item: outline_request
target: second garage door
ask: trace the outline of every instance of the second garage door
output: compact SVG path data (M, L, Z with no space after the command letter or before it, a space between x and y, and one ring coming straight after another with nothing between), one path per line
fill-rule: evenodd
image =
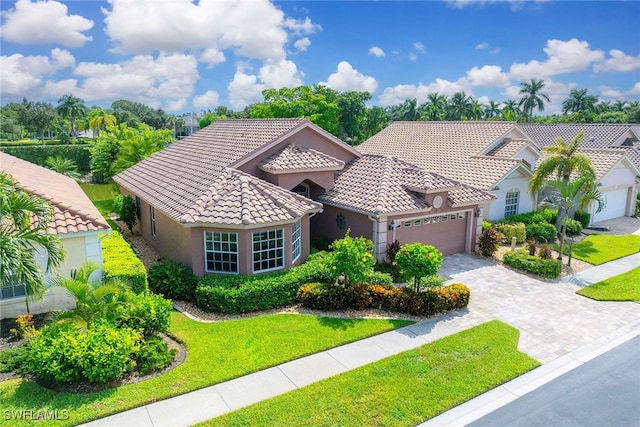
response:
M593 222L597 222L620 217L625 216L625 212L627 204L627 200L629 191L626 189L621 189L609 191L603 191L602 193L606 201L606 206L601 212L594 214Z

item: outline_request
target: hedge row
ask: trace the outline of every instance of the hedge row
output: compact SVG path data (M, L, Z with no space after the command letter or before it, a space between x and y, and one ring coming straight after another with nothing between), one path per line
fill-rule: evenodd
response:
M506 252L503 257L503 262L515 268L547 278L554 278L560 276L562 267L560 261L552 259L543 259L530 255L524 248L516 251Z
M148 291L147 273L142 261L136 255L133 250L120 233L113 231L102 242L102 248L105 276L106 279L113 278L118 278L127 282L135 293L142 293Z
M240 313L271 309L296 303L296 293L301 286L306 283L319 281L330 282L332 261L332 253L320 252L309 256L305 264L283 271L257 276L219 275L210 275L201 279L195 293L196 304L203 310L227 313ZM388 274L375 272L366 279L382 283L391 283L392 279Z
M90 159L89 145L35 145L33 146L25 146L13 147L1 146L0 150L6 153L19 158L41 166L46 167L46 159L51 156L55 156L60 155L65 158L72 160L76 163L80 171L85 172L90 171Z
M349 309L361 309L375 308L421 316L430 316L464 307L468 305L470 294L469 288L462 284L455 284L440 288L432 288L420 293L408 287L395 287L390 285L368 284L358 284L345 287L333 284L310 283L302 286L297 293L297 299L305 307L324 310Z
M524 223L497 223L495 226L496 229L504 235L504 243L511 243L513 237L516 237L516 243L521 244L525 242L527 235L525 225Z

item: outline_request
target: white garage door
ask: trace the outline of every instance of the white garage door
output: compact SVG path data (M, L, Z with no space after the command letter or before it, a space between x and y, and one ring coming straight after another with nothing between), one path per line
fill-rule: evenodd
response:
M622 189L609 191L605 191L602 193L606 200L606 207L600 212L595 214L594 217L593 222L597 222L624 216L626 208L628 195L628 189Z

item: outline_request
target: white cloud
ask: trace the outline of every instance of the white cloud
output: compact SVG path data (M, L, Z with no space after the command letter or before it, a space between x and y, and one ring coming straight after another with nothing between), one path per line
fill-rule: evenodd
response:
M199 60L207 64L207 68L212 68L217 64L225 62L226 58L223 52L215 48L210 48L204 50L199 57Z
M627 95L634 96L640 96L640 82L636 82L632 88L628 91L626 93Z
M21 54L14 54L9 56L0 56L0 63L2 71L0 74L0 85L2 97L17 97L25 96L30 92L38 89L43 83L44 75L54 72L54 69L47 56L25 56Z
M75 59L72 54L68 51L57 48L54 48L51 52L51 56L53 65L55 69L59 70L75 66Z
M475 49L478 50L482 50L487 49L491 46L488 43L484 42L477 45L476 45Z
M322 27L318 24L314 24L308 16L302 21L291 18L288 18L284 20L283 26L288 29L292 30L295 35L306 34L312 34L317 31L321 31Z
M331 74L326 82L319 83L340 92L347 91L366 91L370 93L376 92L378 84L375 78L363 74L352 67L350 63L346 61L343 61L338 64L337 71Z
M417 60L418 58L416 54L412 52L410 52L408 56L408 59L412 62L418 61Z
M54 81L50 80L46 82L43 89L43 93L48 97L53 98L59 98L66 94L79 94L78 81L75 79L64 79L66 80Z
M623 94L621 91L610 88L612 87L606 86L602 86L599 88L600 94L601 96L614 99L619 99L623 98Z
M369 50L369 55L372 55L378 57L383 57L386 55L385 54L384 50L377 46L372 46Z
M610 58L601 63L595 64L593 68L595 72L606 71L616 71L625 72L634 70L640 68L640 56L634 57L626 54L620 50L614 49L609 51Z
M241 68L236 71L233 79L228 86L230 105L235 110L240 110L250 104L260 102L264 99L261 92L265 89L264 84L259 83L257 75L252 75L246 74Z
M581 71L589 67L592 62L601 61L604 57L604 52L600 50L591 50L587 41L580 41L574 38L568 41L563 41L554 39L547 41L547 46L543 49L549 58L543 62L533 60L525 64L521 63L516 63L512 64L509 74L511 78L521 80L528 80L532 78L544 79L555 75Z
M424 44L420 42L415 42L413 45L415 51L419 53L426 54L426 50Z
M295 63L289 60L283 60L277 61L267 60L264 65L260 68L259 74L260 80L264 83L267 88L274 88L279 89L283 87L296 87L303 84L302 77L304 76L298 71Z
M209 90L204 93L200 95L195 96L192 102L193 106L197 108L205 108L214 107L218 105L219 99L219 95L217 91Z
M419 105L427 101L429 93L437 93L441 95L450 96L457 92L464 91L469 95L470 93L468 83L465 79L461 79L457 82L453 82L443 79L438 78L428 85L421 84L415 85L397 85L393 87L386 87L379 98L380 105L387 106L396 105L401 103L408 99L416 98Z
M493 65L486 65L481 68L474 67L466 73L466 76L472 86L495 87L501 88L509 86L510 81L506 73L502 71L501 67Z
M61 44L68 47L80 47L93 38L82 33L93 27L94 22L79 15L68 15L68 9L66 5L57 1L45 1L17 0L14 8L2 13L5 23L0 28L3 39L22 44Z
M310 45L311 45L311 41L308 37L304 37L304 38L299 39L294 43L294 47L300 52L308 51L307 50Z

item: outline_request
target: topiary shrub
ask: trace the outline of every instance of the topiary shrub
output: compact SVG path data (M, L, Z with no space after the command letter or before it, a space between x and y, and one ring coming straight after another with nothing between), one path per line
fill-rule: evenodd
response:
M579 221L568 218L566 222L566 229L565 231L567 236L576 236L581 234L583 226L582 225Z
M574 219L580 222L582 226L582 228L586 228L590 225L591 214L587 212L581 211L576 211L574 214Z
M503 257L504 263L512 267L547 278L553 278L558 277L561 273L561 264L558 260L544 259L529 255L527 251L523 249L505 253Z
M332 243L331 247L333 254L332 278L335 280L339 275L344 274L346 279L347 283L360 283L364 282L368 275L372 273L376 261L372 254L373 250L373 242L363 237L358 237L354 238L350 236L350 229L347 229L345 237Z
M495 228L504 235L503 243L511 243L513 237L516 237L516 243L521 244L525 242L526 238L526 229L524 223L495 223Z
M531 238L536 240L539 242L548 242L550 243L556 240L557 231L554 225L548 223L542 222L544 223L536 223L530 224L526 226L526 232L527 238Z
M136 293L141 293L148 292L147 274L144 266L131 247L124 239L120 233L113 231L102 242L102 249L105 277L105 281L114 278L118 278L128 283L132 290Z
M438 271L443 261L442 253L433 246L415 242L417 243L406 244L402 246L396 256L395 261L406 280L413 278L414 287L417 292L420 288L420 279L427 276L434 276Z
M479 238L479 247L480 253L484 256L492 256L498 249L502 243L504 236L501 232L492 227L482 232Z
M198 284L198 279L193 273L191 269L177 262L170 260L163 260L158 263L150 267L148 273L148 279L149 287L153 292L161 294L167 298L174 299L188 300L191 301L195 299L195 290Z

